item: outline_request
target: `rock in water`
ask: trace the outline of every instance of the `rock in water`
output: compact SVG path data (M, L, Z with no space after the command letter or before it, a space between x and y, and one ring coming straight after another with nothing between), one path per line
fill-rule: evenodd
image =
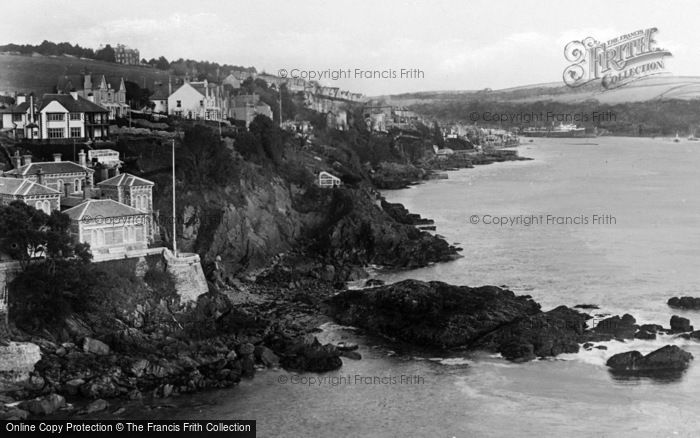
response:
M639 327L636 324L635 318L628 314L626 314L621 317L617 316L607 318L600 321L592 331L599 336L593 338L596 340L610 340L611 338L624 339L633 339Z
M633 351L617 354L608 359L607 364L613 371L624 372L641 372L664 371L682 370L686 369L693 358L691 354L674 345L667 345L645 356L637 351Z
M528 297L516 296L513 292L493 286L478 287L456 286L441 282L425 282L414 280L406 280L397 283L370 289L346 291L327 300L329 314L343 324L358 326L374 332L416 344L434 347L448 348L467 345L490 332L519 318L523 318L540 313L540 306Z
M531 360L537 357L544 357L555 356L562 353L575 353L579 351L579 345L582 341L586 330L586 321L590 316L564 306L560 306L550 311L529 316L503 326L481 338L472 346L497 351L505 358L512 361L521 362Z
M678 333L693 332L693 327L690 323L689 319L675 315L671 317L670 323L672 332Z
M282 360L282 365L286 368L298 370L317 372L323 372L337 369L342 366L341 353L336 347L330 344L322 345L314 335L308 335L301 341L293 345Z
M700 310L700 298L685 296L687 297L674 297L669 299L667 303L670 307L692 310Z

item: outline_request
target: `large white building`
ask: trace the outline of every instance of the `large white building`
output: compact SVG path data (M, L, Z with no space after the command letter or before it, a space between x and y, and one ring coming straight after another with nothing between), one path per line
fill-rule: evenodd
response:
M169 115L189 119L212 120L221 120L225 112L224 101L220 87L215 84L210 84L206 79L201 82L186 82L176 90L168 97L167 104L167 110Z

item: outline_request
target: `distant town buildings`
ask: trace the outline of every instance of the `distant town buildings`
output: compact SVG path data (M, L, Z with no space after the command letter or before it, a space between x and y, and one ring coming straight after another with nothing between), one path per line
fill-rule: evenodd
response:
M232 97L231 114L233 120L245 122L246 129L257 115L263 115L271 119L273 118L273 113L271 107L267 104L259 100L259 96L255 94L248 95L240 95Z
M115 60L117 63L131 65L136 65L140 64L140 54L138 49L133 49L126 46L122 44L117 44L114 50L115 52Z

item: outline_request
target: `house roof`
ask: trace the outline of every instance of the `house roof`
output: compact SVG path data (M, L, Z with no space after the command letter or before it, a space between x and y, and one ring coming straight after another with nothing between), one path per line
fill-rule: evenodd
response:
M39 174L39 169L45 175L75 173L94 172L94 170L70 161L52 161L50 162L34 162L19 167L6 172L7 175L27 176Z
M67 93L73 90L84 90L85 80L85 76L90 76L92 86L92 90L87 90L90 91L98 89L104 77L108 89L111 88L115 91L119 91L123 78L120 76L107 76L100 74L87 75L79 74L73 74L71 75L64 75L59 78L57 84L57 90Z
M22 114L26 113L29 108L30 103L28 102L24 102L18 105L13 105L6 108L2 108L0 109L0 113L11 113L13 114L18 113L22 113Z
M113 177L101 182L96 185L100 186L153 186L154 183L148 180L126 173L121 174Z
M106 113L109 111L102 107L80 96L76 98L69 94L44 94L39 110L40 112L51 102L56 101L70 112L99 112Z
M0 194L19 196L42 195L50 195L61 194L56 190L39 184L30 180L16 178L0 177Z
M198 87L194 86L190 83L186 83L188 82L184 83L176 89L174 90L173 94L181 89L186 86L190 86L203 96L204 96L204 91L203 87Z
M168 88L164 86L159 86L155 91L150 97L149 99L152 100L165 100L169 97Z
M140 215L145 215L146 213L129 206L110 199L91 199L64 211L72 220L78 221L92 219L101 219L113 217L118 217Z

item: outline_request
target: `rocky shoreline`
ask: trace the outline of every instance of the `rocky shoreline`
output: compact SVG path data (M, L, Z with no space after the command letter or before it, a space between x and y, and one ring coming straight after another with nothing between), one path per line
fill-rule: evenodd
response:
M314 213L322 217L314 236L296 248L270 258L265 268L237 277L223 275L226 285L210 284L210 292L199 297L197 303L184 306L153 298L118 318L121 329L109 332L96 331L81 317L69 318L63 333L27 334L15 328L10 335L14 342L37 346L42 356L25 378L4 386L0 394L0 419L23 419L28 417L121 414L127 405L156 406L162 399L211 389L232 387L264 368L282 368L299 372L323 372L340 368L345 360L361 359L351 345L321 345L314 335L320 325L331 320L414 345L442 349L484 350L499 353L507 360L521 362L605 346L594 344L615 339L655 339L658 334L671 334L689 339L700 339L687 319L674 316L668 330L659 325L637 325L632 315L612 316L589 328L590 315L564 306L545 312L530 296L517 296L511 291L494 286L472 287L408 280L387 286L370 278L363 289L344 291L346 282L368 277L363 267L372 264L398 269L410 269L459 257L459 250L439 237L418 229L433 226L433 221L410 212L402 205L388 202L373 190L364 188L343 188L325 192ZM693 358L686 353L670 347L652 356L631 352L609 358L610 370L638 373L685 369ZM422 168L417 174L393 176L385 180L412 184L430 173ZM513 150L465 166L520 158ZM670 306L693 308L698 302L687 298L669 300ZM446 160L434 166L450 166L456 164Z
M382 335L416 345L445 349L485 350L501 354L505 359L515 362L524 362L539 358L553 357L565 353L577 353L582 348L586 349L595 348L594 344L613 340L656 339L657 334L666 334L689 339L700 339L700 331L694 331L689 319L674 315L670 321L670 329L654 324L638 325L634 317L628 314L605 318L592 327L586 322L593 317L563 305L543 313L539 304L526 295L517 297L512 291L493 286L478 287L456 286L437 281L425 282L414 280L405 280L398 283L374 288L350 291L334 296L327 301L329 315L341 323L362 328L374 334ZM636 352L623 353L610 358L608 364L614 372L650 372L685 369L693 357L677 347L665 348L648 357Z
M519 156L517 150L511 149L492 149L482 152L477 152L467 155L459 155L445 156L441 159L433 159L414 165L401 165L393 163L384 163L372 174L371 178L375 187L382 190L392 190L403 189L424 181L438 178L438 172L470 168L479 165L486 165L499 162L512 161L526 161L531 159Z

